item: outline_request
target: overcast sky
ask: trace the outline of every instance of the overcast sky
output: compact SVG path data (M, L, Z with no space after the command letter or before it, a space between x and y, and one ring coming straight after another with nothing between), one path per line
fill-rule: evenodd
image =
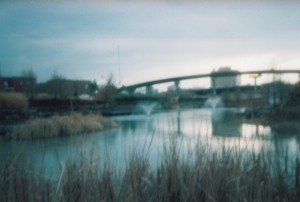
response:
M251 70L276 68L281 69L300 69L300 4L292 1L257 1L261 3L229 1L222 3L168 3L172 1L153 3L113 3L81 1L74 3L67 1L60 3L56 1L42 1L43 3L36 1L13 1L9 3L0 0L0 62L1 74L6 76L20 75L22 70L32 68L37 74L39 81L44 81L50 78L54 71L70 79L95 79L99 82L103 82L111 72L118 83L125 85L168 77L207 73L222 66L228 66L236 70Z

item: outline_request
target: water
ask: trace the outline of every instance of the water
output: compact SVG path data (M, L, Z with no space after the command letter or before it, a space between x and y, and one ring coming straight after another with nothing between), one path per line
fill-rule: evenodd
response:
M267 149L277 155L285 155L287 152L293 161L300 154L300 141L299 136L292 132L288 134L275 135L271 128L267 126L244 123L235 114L239 113L240 109L234 108L228 109L222 108L208 109L199 109L175 111L170 112L153 114L149 117L142 115L120 116L113 118L120 123L121 127L91 134L74 137L55 138L51 139L19 142L0 142L0 161L10 157L11 153L16 151L19 155L23 155L34 162L34 164L38 169L44 164L48 175L58 175L59 166L63 165L65 159L73 158L75 161L79 154L88 160L93 156L97 156L96 161L103 162L109 156L110 161L116 166L121 169L128 163L128 159L133 152L148 157L152 167L155 167L160 161L163 156L164 151L163 147L170 144L171 137L175 137L180 146L180 152L185 153L200 141L204 143L205 147L214 150L219 150L224 146L231 148L237 148L242 151L251 151L258 153L262 149Z

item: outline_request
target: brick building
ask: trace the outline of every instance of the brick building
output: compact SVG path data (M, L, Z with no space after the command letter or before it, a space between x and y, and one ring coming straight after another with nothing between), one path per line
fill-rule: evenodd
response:
M0 91L13 92L22 92L28 94L34 93L36 86L36 78L34 77L0 77Z

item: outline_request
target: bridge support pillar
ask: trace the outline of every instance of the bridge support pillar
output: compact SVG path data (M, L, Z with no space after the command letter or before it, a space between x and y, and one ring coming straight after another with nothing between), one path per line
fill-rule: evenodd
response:
M212 96L215 96L217 94L216 89L216 78L215 77L211 77L211 83L212 87L211 85L212 89L212 93L211 91Z
M254 79L254 91L257 91L257 78L261 76L261 74L257 73L259 74L253 74L249 76Z
M146 86L146 93L147 95L151 95L153 92L153 87L151 85L147 85L149 86Z
M177 92L181 91L180 90L180 81L178 80L176 80L174 81L176 93Z
M128 89L127 90L128 94L131 96L133 96L136 90L135 88L130 88Z

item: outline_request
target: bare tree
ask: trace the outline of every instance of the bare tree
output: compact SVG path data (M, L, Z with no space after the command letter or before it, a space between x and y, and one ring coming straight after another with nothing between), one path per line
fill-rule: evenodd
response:
M118 93L117 88L115 84L115 82L112 74L111 73L106 82L106 83L100 86L97 96L97 100L104 102L105 106L108 107L111 103L112 105L113 99L116 95Z
M22 71L22 76L24 77L33 78L37 78L36 74L35 73L32 68L32 67L28 69Z
M28 68L30 69L23 70L22 73L23 80L22 83L23 90L27 96L33 98L36 91L36 85L37 77L35 73L32 69L33 68Z
M54 71L51 78L48 82L49 85L48 86L50 93L52 93L53 94L55 98L63 96L63 83L65 79L64 76L63 76L59 74L54 70Z

